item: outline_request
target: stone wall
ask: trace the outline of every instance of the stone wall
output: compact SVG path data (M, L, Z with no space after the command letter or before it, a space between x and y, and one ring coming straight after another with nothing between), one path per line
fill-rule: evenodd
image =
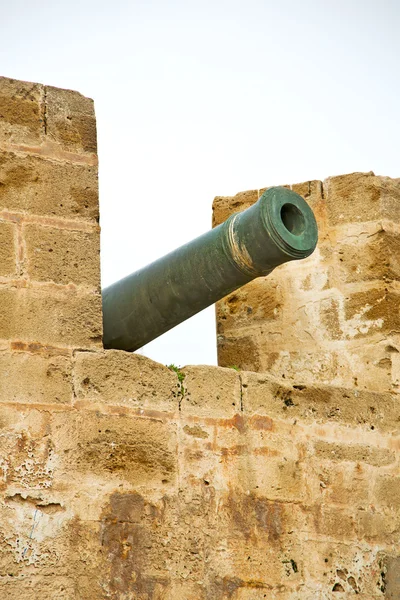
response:
M397 394L321 384L288 383L270 375L227 368L192 366L171 370L140 355L101 349L96 168L94 121L91 101L74 92L0 79L0 241L0 598L11 600L314 600L357 596L366 600L398 598L400 511L399 433L400 413Z
M258 279L222 300L217 307L218 349L219 364L270 373L292 381L332 383L379 391L400 391L400 181L367 173L354 173L321 181L311 181L289 187L304 197L314 210L319 228L319 244L313 255L304 261L289 263L278 268L268 277ZM217 197L214 202L214 225L219 224L231 214L248 207L257 200L262 191L254 190L231 197Z

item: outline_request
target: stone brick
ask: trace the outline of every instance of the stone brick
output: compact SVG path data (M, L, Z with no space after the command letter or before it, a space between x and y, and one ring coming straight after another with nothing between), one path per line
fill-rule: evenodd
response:
M25 577L17 578L4 576L0 581L0 593L8 600L20 600L24 598L35 598L35 594L40 590L40 600L53 600L57 597L57 600L75 600L76 596L75 580L71 577L62 577L55 575L51 577L46 577L38 575L32 575Z
M306 490L305 479L300 461L285 457L268 457L267 462L265 456L254 456L246 461L251 472L253 481L256 482L257 491L261 495L270 500L275 500L285 502L298 502L306 500Z
M76 395L78 400L86 400L114 405L123 405L135 408L146 408L156 410L176 411L178 407L179 396L178 384L176 374L164 366L140 355L121 351L111 350L100 353L77 353L74 374Z
M136 485L148 483L161 485L163 480L175 479L177 465L176 428L174 424L164 423L161 419L136 417L128 414L111 415L103 414L97 411L79 411L74 413L54 413L51 420L52 440L59 459L59 470L55 472L56 481L69 481L72 473L81 479L81 485L93 486L98 479L117 481L126 481Z
M51 281L62 284L74 283L87 285L96 288L99 292L100 286L100 243L99 232L93 233L60 229L32 224L24 225L23 233L25 238L27 257L27 273L30 279L38 281Z
M41 84L19 81L0 76L0 142L4 142L18 144L36 145L40 143L44 125L43 117L44 107L42 103L43 91L43 87Z
M318 503L325 504L332 504L363 509L368 508L372 500L373 496L372 492L373 476L370 469L359 463L347 465L342 462L338 465L331 462L321 463L320 459L316 458L315 465L315 469L318 474L318 482L319 489L314 489L315 494L310 494L314 501L318 496L318 491L320 495ZM307 482L309 486L308 468L306 469Z
M0 353L0 402L39 403L71 403L72 397L71 358L64 356L53 356L49 358L29 353Z
M213 220L212 225L214 227L225 221L230 215L244 210L256 202L260 196L260 190L249 190L251 191L241 192L232 197L216 196L213 202Z
M379 477L376 483L375 489L374 491L376 503L384 507L388 507L392 509L399 510L400 508L400 477L386 474Z
M260 370L260 354L258 346L252 335L244 335L236 336L219 334L217 339L218 343L217 349L218 353L218 364L222 367L235 367L242 370Z
M274 321L280 320L281 316L282 293L279 287L271 281L265 286L263 295L260 298L260 291L259 282L252 282L246 285L229 295L222 301L217 304L217 312L218 334L228 333L231 328L254 326L259 322ZM279 326L283 327L281 321Z
M308 522L307 529L311 535L317 535L330 538L341 539L348 541L354 539L356 535L355 517L354 514L344 507L324 505L315 505L305 509L308 514Z
M400 516L398 512L392 511L379 512L368 510L359 510L356 515L358 538L363 541L378 543L385 545L397 544L398 536L400 529Z
M246 372L241 374L243 387L243 405L245 414L263 414L273 417L292 420L299 419L305 422L346 423L355 426L361 426L366 430L396 431L399 417L399 409L395 394L370 392L332 386L290 385L284 384L265 374L258 374Z
M341 280L345 283L350 283L362 281L385 280L400 279L400 234L381 229L374 235L369 235L366 240L352 240L352 243L345 243L341 245L338 251L339 261L339 272Z
M2 287L0 291L0 304L2 308L0 315L0 338L38 342L63 346L70 346L84 348L101 346L102 326L101 301L100 295L89 294L81 295L72 290L24 288L20 289Z
M336 461L342 461L365 462L371 465L380 467L389 465L396 461L396 456L394 451L384 448L378 448L370 445L330 443L322 440L314 441L314 450L317 457L321 459L326 459Z
M189 414L194 414L197 416L208 416L212 417L219 416L229 417L241 411L241 394L239 374L233 369L223 369L210 366L188 366L181 369L185 377L183 381L184 391L183 399L181 405L181 409L184 415Z
M345 319L343 326L345 336L349 339L359 338L377 331L382 334L400 329L400 294L393 290L387 287L380 286L376 288L363 291L347 295L345 302Z
M373 172L365 173L357 172L355 173L342 175L328 178L324 183L324 191L327 198L327 208L330 221L333 225L352 222L361 222L365 220L365 216L368 215L368 220L374 220L380 217L379 207L380 192L379 189L379 179L375 177Z
M16 242L15 235L16 237L15 225L0 221L0 276L13 276L16 272L16 254L15 252Z
M65 150L81 153L96 153L97 149L96 132L96 123L94 111L93 101L74 91L61 89L48 86L46 88L46 130L49 138L61 144Z
M97 168L93 166L54 161L34 156L25 155L18 153L0 151L0 209L40 215L70 218L80 218L88 220L98 220L98 195Z
M0 463L1 467L0 476L0 487L3 494L6 489L9 496L33 488L37 490L50 489L53 483L54 445L49 434L49 412L30 409L28 411L23 405L13 406L0 404ZM4 527L6 520L6 515L0 509L0 530ZM18 521L11 519L11 530L18 534ZM27 503L23 506L29 509L32 517L32 504ZM6 506L9 515L10 509Z

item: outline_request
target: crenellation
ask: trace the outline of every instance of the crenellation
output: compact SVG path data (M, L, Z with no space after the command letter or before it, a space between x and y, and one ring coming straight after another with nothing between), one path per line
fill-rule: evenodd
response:
M356 595L363 600L389 600L398 596L400 448L400 367L398 245L400 230L400 181L360 173L288 186L305 197L315 212L320 232L320 245L311 257L295 265L287 265L230 295L217 305L219 360L226 367L161 365L139 354L103 349L100 284L97 167L93 102L75 92L0 78L0 435L0 596L9 599L78 600L311 600ZM216 198L213 209L214 224L256 201L263 190L254 190L229 198Z

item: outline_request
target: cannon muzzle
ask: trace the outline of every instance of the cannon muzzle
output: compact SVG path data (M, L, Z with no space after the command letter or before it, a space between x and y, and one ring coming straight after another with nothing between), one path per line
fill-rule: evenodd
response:
M301 196L285 188L278 187L268 189L256 203L244 211L232 215L222 224L147 266L104 289L102 294L104 335L104 347L132 351L136 350L185 320L257 277L267 275L276 267L288 261L306 258L315 250L318 236L316 221L312 210Z

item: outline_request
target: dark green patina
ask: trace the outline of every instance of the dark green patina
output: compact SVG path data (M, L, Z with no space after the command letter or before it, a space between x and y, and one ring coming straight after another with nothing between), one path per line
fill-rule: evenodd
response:
M103 292L104 347L134 351L233 291L257 277L267 275L276 267L288 261L305 258L315 250L318 236L317 226L312 210L301 196L285 188L269 188L253 206L231 216L222 224L151 264L108 287Z

